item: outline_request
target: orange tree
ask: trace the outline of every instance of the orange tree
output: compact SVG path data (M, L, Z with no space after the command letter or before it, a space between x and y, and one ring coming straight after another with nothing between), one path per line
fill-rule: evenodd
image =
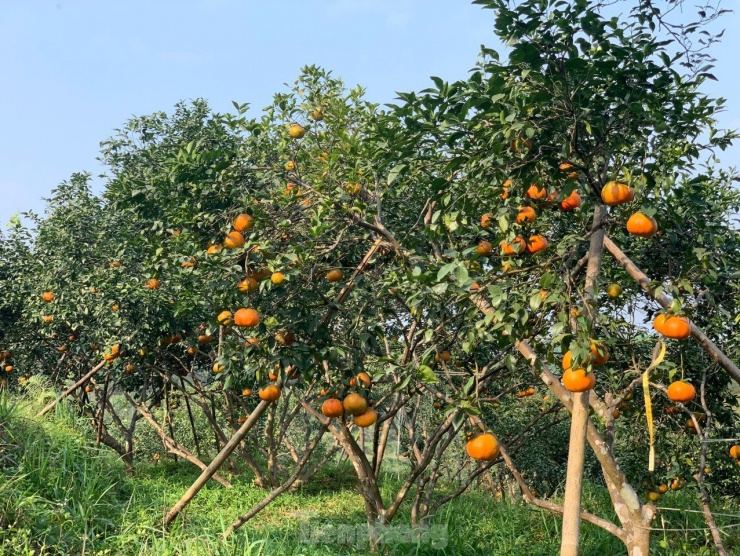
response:
M552 3L532 0L516 3L489 1L479 3L497 10L496 31L512 48L505 63L493 50L484 50L484 60L467 81L450 84L436 78L434 89L404 95L379 132L389 187L384 194L384 219L387 229L398 231L403 247L418 254L419 280L437 280L433 289L458 299L470 297L470 322L459 336L466 352L487 341L502 348L513 343L565 405L570 405L549 366L569 357L562 380L572 392L597 388L589 399L603 429L581 424L601 465L621 527L584 513L585 517L617 535L633 553L646 553L654 508L640 505L613 456L614 414L650 362L651 337L627 315L652 316L656 297L675 315L689 314L731 357L737 354L736 335L726 331L735 326L737 234L728 221L739 200L731 184L736 177L711 165L711 152L725 147L735 134L715 130L714 113L722 105L699 92L706 73L682 74L675 70L684 59L670 41L660 42L650 30L656 19L639 7L628 18L605 18L597 3ZM718 361L737 381L738 369L698 329L693 332L707 352L682 365L685 374L706 392L704 410L727 419L727 375L712 373L703 381L703 370ZM408 199L417 199L418 233L412 235L401 211L397 225L388 205L393 196L411 211ZM609 282L621 282L633 295L645 288L647 296L626 303L626 294L615 302L601 291ZM625 270L636 276L634 264L653 273L656 281L628 287ZM658 368L669 381L680 368L678 347L670 346L669 361ZM445 304L438 298L419 299L419 305L432 314ZM630 247L631 262L617 246ZM615 260L601 262L605 249ZM664 290L673 293L672 302L661 296ZM695 312L706 303L716 310ZM709 154L709 166L698 170ZM628 218L638 209L644 214Z
M700 95L701 74L683 75L673 70L680 61L649 31L650 15L642 11L624 20L605 19L593 5L489 2L497 11L496 32L513 46L505 63L490 49L468 80L401 96L401 103L385 114L318 68L307 67L291 91L277 96L261 118L249 119L243 105L232 115L212 114L202 101L179 106L174 114L136 118L102 147L109 174L102 200L91 197L83 175L60 187L32 243L20 228L3 241L2 257L13 264L0 278L19 281L13 295L3 300L4 344L28 371L78 379L99 361L90 344L107 356L100 387L79 397L100 438L131 460L133 428L142 417L154 427L168 450L204 469L202 476L166 517L169 523L235 449L271 493L231 526L236 528L294 483L308 478L333 449L320 450L327 431L354 465L370 525L390 522L410 499L413 520L421 520L451 498L436 492L442 472L461 471L454 497L502 458L529 501L557 512L564 508L533 493L517 466L525 466L546 494L557 487L563 475L531 463L532 445L552 447L558 464L566 457L563 407L573 409L574 397L559 384L593 386L587 371L595 370L596 390L587 397L596 416L581 423L614 503L620 526L586 512L582 516L620 537L634 555L646 549L654 507L643 504L630 483L659 483L694 472L701 493L707 448L673 432L679 415L655 397L659 476L645 473L648 434L624 423L642 422L643 406L633 392L651 360L655 338L638 320L651 315L664 290L673 294L671 313L686 313L718 343L701 342L705 352L669 340L667 354L649 377L659 388L683 372L699 389L704 422L690 418L702 441L728 427L726 375L713 372L720 349L731 358L738 353L731 315L737 315L737 233L727 224L738 198L729 185L734 176L711 167L696 169L709 149L724 147L732 137L712 128L717 103ZM222 449L209 466L175 440L168 413L200 409ZM389 500L380 495L381 468L393 427L404 429L410 461L400 489ZM637 233L648 235L655 215L660 233L638 240L622 228L639 203L645 216ZM120 393L137 411L125 424L106 396ZM618 246L659 282L630 285L635 271ZM468 453L486 461L461 460L463 429L472 437ZM604 201L629 200L635 191L636 203L607 210ZM607 297L604 285L621 282L622 297ZM667 456L672 444L692 454ZM569 350L571 373L559 370ZM624 454L627 465L618 467L615 454ZM721 480L732 482L728 465Z

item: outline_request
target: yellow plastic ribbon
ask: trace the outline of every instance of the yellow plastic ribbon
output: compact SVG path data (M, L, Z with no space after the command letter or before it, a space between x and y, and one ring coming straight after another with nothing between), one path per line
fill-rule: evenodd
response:
M664 341L659 341L653 354L653 360L650 365L645 371L642 376L642 381L649 437L649 457L648 470L653 473L655 466L654 431L653 420L653 416L651 400L649 389L649 373L663 361L666 351L666 347Z

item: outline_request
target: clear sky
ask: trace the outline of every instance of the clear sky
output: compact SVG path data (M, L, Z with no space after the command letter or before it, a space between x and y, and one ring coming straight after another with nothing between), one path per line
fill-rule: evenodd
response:
M131 116L171 109L178 100L204 97L216 111L229 111L233 100L261 109L286 82L292 82L303 65L318 64L343 77L348 85L365 85L370 101L393 102L395 92L426 88L430 74L449 80L463 78L475 62L481 44L501 49L492 32L493 14L463 0L177 0L0 0L0 224L19 211L43 209L42 197L74 171L102 172L96 159L100 143ZM707 92L729 99L727 112L720 117L722 126L740 128L740 74L736 57L740 51L740 14L727 15L722 25L728 29L723 43L716 48L718 83L712 83ZM740 146L723 155L723 164L740 166Z

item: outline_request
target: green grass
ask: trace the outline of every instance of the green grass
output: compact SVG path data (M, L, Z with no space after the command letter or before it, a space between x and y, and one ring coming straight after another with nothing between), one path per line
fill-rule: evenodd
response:
M93 555L293 555L364 554L368 551L352 536L366 532L362 500L353 487L351 467L328 467L300 492L283 495L224 543L219 536L232 520L262 498L265 492L250 485L250 476L235 476L233 490L210 484L183 513L170 533L164 533L158 525L166 509L175 502L198 474L191 466L170 461L140 465L136 476L127 476L121 464L109 450L91 448L83 427L69 409L61 405L53 417L34 421L31 407L0 394L0 555L88 554ZM437 533L446 533L446 548L435 548L428 542L391 543L381 553L392 555L457 555L496 554L539 556L557 554L559 547L559 521L557 517L524 505L498 501L482 490L474 490L445 507L432 523ZM705 531L654 533L654 555L707 554ZM626 554L619 541L594 526L584 524L582 555ZM610 516L608 494L602 489L588 484L584 505L603 516ZM665 527L704 528L701 514L666 514ZM683 491L664 498L665 504L681 508L697 508L692 494ZM300 540L307 532L328 531L334 527L331 543L309 544ZM382 486L387 497L396 485L391 477ZM408 515L401 513L393 526L408 525ZM344 541L336 536L337 528L341 528ZM719 522L730 523L734 519L725 517ZM654 524L661 527L661 517Z

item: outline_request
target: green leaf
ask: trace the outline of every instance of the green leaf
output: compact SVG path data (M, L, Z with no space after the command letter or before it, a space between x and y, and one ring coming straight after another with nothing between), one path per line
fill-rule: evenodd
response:
M420 381L424 383L431 384L435 384L439 382L438 378L432 369L429 366L421 364L417 369L416 377Z

